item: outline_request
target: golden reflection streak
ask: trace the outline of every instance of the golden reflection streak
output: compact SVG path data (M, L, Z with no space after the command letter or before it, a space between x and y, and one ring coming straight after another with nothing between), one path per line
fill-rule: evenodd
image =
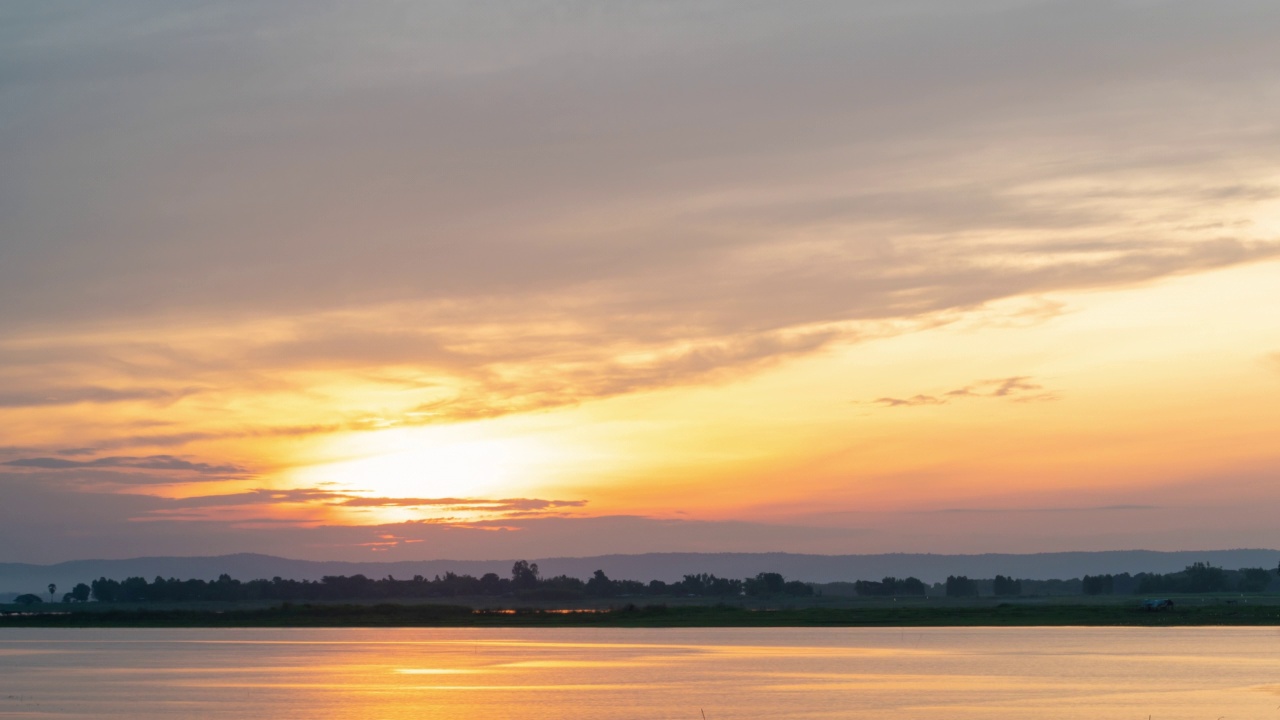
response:
M652 662L621 661L551 660L533 660L499 664L494 667L513 668L535 668L539 669L550 668L615 668L638 667L651 667L660 665L660 663Z
M937 676L929 677L924 676L911 680L901 680L899 676L873 676L863 683L859 681L761 684L755 686L761 689L774 691L805 692L840 690L863 690L872 689L883 690L938 691L943 690L972 691L980 690L999 691L1015 685L1024 691L1032 690L1049 691L1084 691L1095 690L1097 686L1089 683L1073 682L1031 682L1024 676L960 676L956 675L941 679Z
M613 690L635 690L635 685L627 683L602 683L600 684L499 685L414 686L405 689L451 691L473 691L477 690L494 691L590 691ZM663 684L647 683L645 687L649 690L675 686L673 684Z
M609 690L634 690L634 685L627 683L573 684L488 685L402 685L390 686L379 684L357 684L342 682L341 689L344 694L354 694L365 693L379 695L407 690L424 691L559 691L569 692ZM276 689L335 690L333 683L284 683L280 682L236 683L202 682L184 682L183 686L224 689ZM645 687L652 689L675 686L674 683L663 684L649 683Z
M259 645L295 645L420 646L424 648L439 646L503 648L586 649L635 649L685 651L693 651L697 653L751 657L767 656L788 657L800 656L847 657L853 658L909 656L914 657L933 656L949 654L938 650L907 648L854 648L787 646L746 646L648 643L570 642L549 642L501 640L371 641L367 642L357 641L224 640L203 640L191 642L206 644Z

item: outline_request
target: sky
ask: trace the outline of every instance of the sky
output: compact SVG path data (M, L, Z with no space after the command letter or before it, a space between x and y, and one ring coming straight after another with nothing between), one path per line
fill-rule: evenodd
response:
M1280 445L1280 5L1270 0L923 0L588 2L82 2L10 0L0 10L0 562L53 562L72 559L257 552L316 560L498 559L665 551L854 553L1276 548Z

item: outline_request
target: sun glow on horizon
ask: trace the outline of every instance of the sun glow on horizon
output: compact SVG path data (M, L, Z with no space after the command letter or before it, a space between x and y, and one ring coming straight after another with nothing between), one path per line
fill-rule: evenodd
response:
M486 428L469 424L453 426L405 428L345 435L332 439L322 451L329 459L289 471L284 478L291 486L320 487L373 502L384 501L386 505L356 504L362 513L374 515L379 523L401 521L436 514L430 508L448 508L455 501L483 501L527 496L547 480L547 464L561 454L544 440L519 436L499 437L486 435Z

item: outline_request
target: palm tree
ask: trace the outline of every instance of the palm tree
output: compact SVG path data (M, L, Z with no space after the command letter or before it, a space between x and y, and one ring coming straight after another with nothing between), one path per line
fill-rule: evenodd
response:
M55 583L50 583L47 588L50 595L50 602L53 602L57 587Z

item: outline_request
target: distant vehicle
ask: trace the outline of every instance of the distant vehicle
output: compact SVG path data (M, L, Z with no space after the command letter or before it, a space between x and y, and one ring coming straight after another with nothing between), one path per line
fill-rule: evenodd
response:
M1143 601L1142 609L1149 611L1165 610L1174 607L1174 602L1170 599L1148 599Z

